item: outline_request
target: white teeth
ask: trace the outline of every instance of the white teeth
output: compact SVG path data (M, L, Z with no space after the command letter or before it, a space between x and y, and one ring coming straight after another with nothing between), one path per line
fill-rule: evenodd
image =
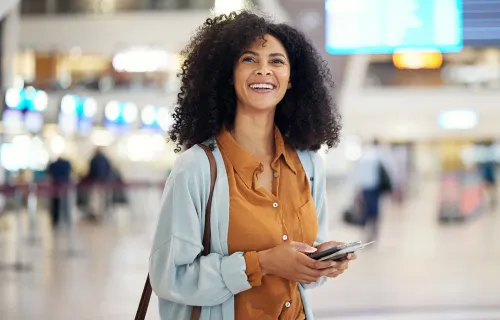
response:
M261 84L254 84L250 85L250 88L255 89L268 89L272 90L274 86L270 84L266 84L265 83Z

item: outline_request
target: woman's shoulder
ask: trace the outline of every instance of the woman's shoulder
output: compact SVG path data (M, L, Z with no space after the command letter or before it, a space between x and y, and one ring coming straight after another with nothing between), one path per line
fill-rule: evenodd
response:
M210 165L207 156L202 148L198 145L194 145L180 154L175 161L172 173L192 176L197 175L209 174L210 170Z
M317 166L319 164L321 165L323 160L318 151L308 150L302 150L296 149L296 152L303 166L311 167L313 168Z

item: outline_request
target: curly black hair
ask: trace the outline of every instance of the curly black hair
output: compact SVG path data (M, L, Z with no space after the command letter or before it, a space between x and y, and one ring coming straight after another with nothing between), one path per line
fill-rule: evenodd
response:
M290 79L292 86L278 105L275 114L275 122L287 144L301 150L318 150L324 143L330 148L336 145L339 139L341 127L339 113L332 99L333 85L332 77L326 63L314 47L301 32L285 24L275 24L262 16L246 11L207 19L203 25L199 28L189 44L181 53L186 58L178 75L181 79L180 91L177 96L177 105L173 114L173 124L169 134L170 140L176 143L176 153L183 147L188 148L216 136L224 125L229 129L233 128L237 101L235 90L232 82L234 65L244 50L255 40L269 34L281 41L288 55L291 67Z

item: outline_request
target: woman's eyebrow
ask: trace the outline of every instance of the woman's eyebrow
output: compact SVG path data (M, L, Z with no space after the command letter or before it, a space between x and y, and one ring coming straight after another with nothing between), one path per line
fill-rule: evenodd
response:
M284 54L280 53L272 53L268 55L270 56L268 57L283 57L283 58L288 60L286 56ZM247 50L245 50L242 54L242 55L247 54L255 56L259 56L259 54L253 51Z
M268 56L272 57L276 57L279 56L284 58L287 59L285 55L281 53L273 53Z

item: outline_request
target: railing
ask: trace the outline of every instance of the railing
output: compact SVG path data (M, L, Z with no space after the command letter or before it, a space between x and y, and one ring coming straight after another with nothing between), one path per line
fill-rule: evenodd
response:
M27 255L26 246L36 246L41 241L38 233L37 220L40 198L58 198L59 206L58 211L60 222L66 229L67 243L67 256L71 258L79 255L78 241L76 230L77 193L91 192L93 199L87 198L87 206L91 201L99 205L92 209L101 217L105 217L113 206L113 193L130 189L157 190L162 190L164 186L164 181L158 182L144 181L114 182L91 182L59 184L43 183L34 183L11 185L0 185L0 195L4 196L12 207L15 215L15 228L16 232L15 243L15 254L14 261L0 262L0 270L13 270L17 272L26 272L32 270L32 264ZM22 217L25 211L28 219L28 225L27 232L24 232Z

